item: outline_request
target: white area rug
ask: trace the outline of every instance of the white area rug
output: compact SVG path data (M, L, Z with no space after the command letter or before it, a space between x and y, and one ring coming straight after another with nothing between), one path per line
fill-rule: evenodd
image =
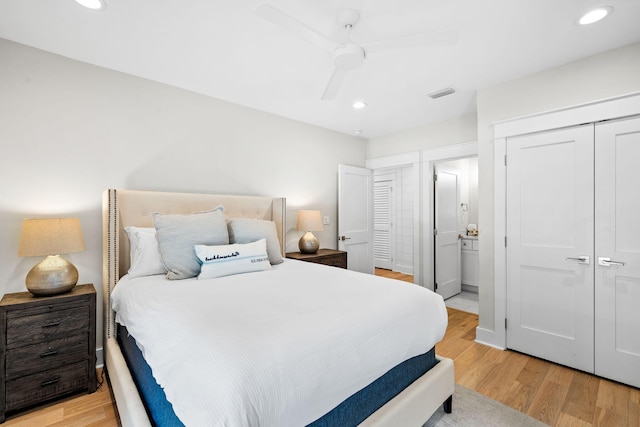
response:
M453 410L451 414L446 414L441 406L438 410L427 422L423 427L528 427L543 427L547 425L505 405L476 392L456 384L453 400Z

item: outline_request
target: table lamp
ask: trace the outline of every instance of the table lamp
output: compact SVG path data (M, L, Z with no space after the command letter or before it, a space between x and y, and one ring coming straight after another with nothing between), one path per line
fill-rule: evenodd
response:
M34 266L27 275L25 281L27 289L36 296L53 295L70 291L76 284L78 280L78 272L75 266L62 258L60 254L79 252L85 250L82 232L78 218L48 218L46 219L27 219L23 221L18 253L19 257L36 256L47 256L44 260Z
M308 254L313 254L317 252L319 248L319 240L313 235L312 231L323 231L323 225L320 210L298 210L296 230L306 232L299 240L299 249L301 253Z

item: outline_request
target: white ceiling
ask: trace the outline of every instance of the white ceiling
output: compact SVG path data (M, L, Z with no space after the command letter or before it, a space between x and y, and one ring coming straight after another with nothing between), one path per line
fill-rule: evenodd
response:
M101 12L85 9L72 0L1 0L0 5L0 37L85 62L116 70L349 134L360 128L365 139L418 127L474 112L476 90L566 63L640 40L640 0L504 0L257 0L106 0L107 8ZM335 99L327 102L320 99L333 68L331 53L256 15L255 10L263 3L268 3L331 38L338 37L340 29L336 16L341 7L360 10L360 20L352 30L352 39L358 44L430 31L458 30L458 42L452 45L408 48L370 55L361 67L349 73ZM592 6L613 5L615 12L603 21L588 27L578 27L573 21ZM455 94L435 101L424 95L446 87L455 88ZM356 111L351 106L356 99L367 101L367 108Z

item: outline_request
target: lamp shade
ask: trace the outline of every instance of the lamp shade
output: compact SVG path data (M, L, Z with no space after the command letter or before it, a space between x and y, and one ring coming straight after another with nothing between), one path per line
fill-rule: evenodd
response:
M85 250L85 246L81 228L79 218L47 218L45 219L25 219L23 222L18 252L18 256L22 257L33 256L44 256L78 252Z
M296 229L299 231L323 231L323 225L321 216L321 212L318 210L298 210Z

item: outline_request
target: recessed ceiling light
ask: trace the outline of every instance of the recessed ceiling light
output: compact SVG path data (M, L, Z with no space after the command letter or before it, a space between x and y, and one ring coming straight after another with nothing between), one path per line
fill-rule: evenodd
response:
M103 9L107 6L104 0L75 0L77 3L87 8L95 10Z
M354 129L354 134L356 135L360 135L362 134L362 130L360 129L356 129L355 131Z
M354 109L361 109L366 107L368 105L363 101L358 101L354 102L353 105L352 105Z
M614 8L610 6L604 6L589 11L580 16L577 20L577 24L582 25L587 25L592 24L601 20L613 12Z

